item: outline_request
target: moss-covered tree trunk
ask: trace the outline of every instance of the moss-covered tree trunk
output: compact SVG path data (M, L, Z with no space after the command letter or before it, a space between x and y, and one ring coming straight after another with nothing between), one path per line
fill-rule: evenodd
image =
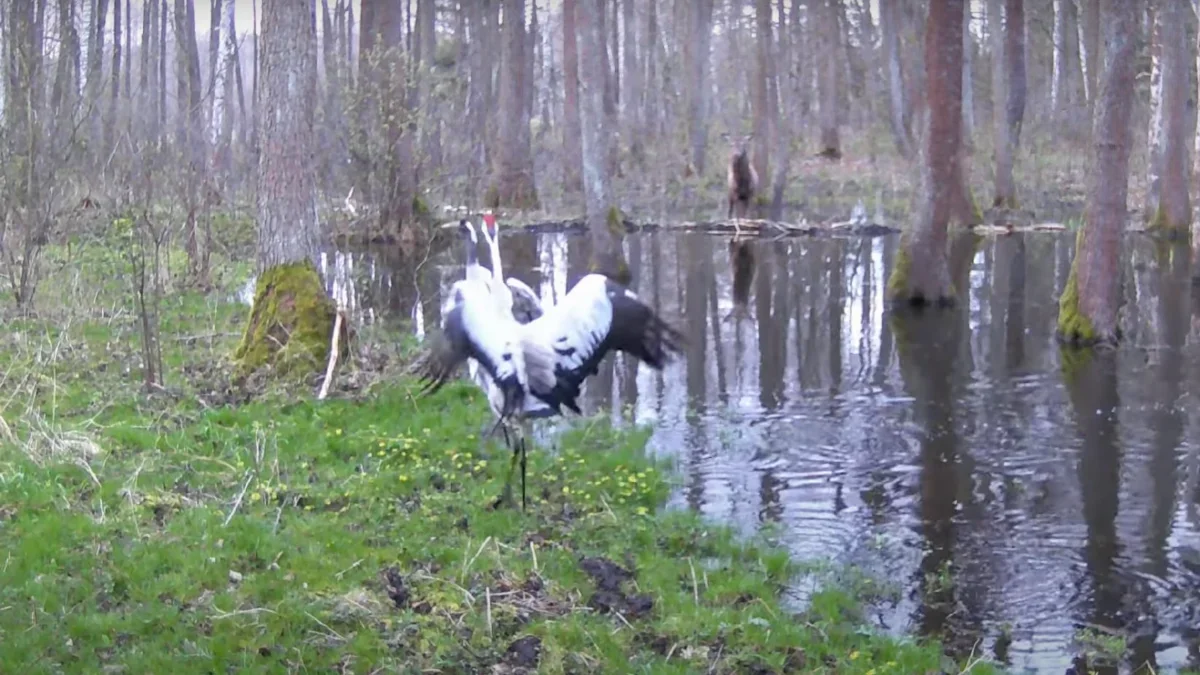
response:
M336 307L327 295L313 262L318 252L319 225L316 214L313 146L313 102L316 98L315 39L314 15L307 0L264 0L262 26L262 114L258 115L261 146L257 177L257 257L259 276L254 300L244 338L235 353L240 377L270 363L293 374L299 368L316 370L325 360Z
M1138 17L1141 3L1124 0L1105 0L1102 5L1106 54L1102 90L1097 102L1094 132L1094 153L1083 228L1077 236L1076 253L1069 278L1060 300L1058 335L1066 342L1080 346L1116 342L1119 336L1118 313L1121 301L1120 254L1127 213L1128 170Z
M889 299L896 304L924 305L929 304L947 305L953 303L954 291L947 261L947 230L952 221L964 224L977 221L977 214L963 175L963 157L961 139L962 115L962 45L961 26L964 4L963 0L933 0L927 19L925 35L925 61L929 122L921 158L922 181L919 206L910 226L905 232L888 285Z

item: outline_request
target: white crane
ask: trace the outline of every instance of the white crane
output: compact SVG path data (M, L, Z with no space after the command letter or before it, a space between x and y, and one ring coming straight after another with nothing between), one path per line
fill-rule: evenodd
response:
M598 372L598 364L609 351L624 351L658 370L683 349L684 338L630 290L600 274L589 274L580 279L558 304L544 309L540 317L523 324L494 299L495 285L476 277L457 281L450 290L449 309L443 316L441 333L433 337L429 351L416 366L419 377L426 383L421 395L433 394L449 380L463 361L474 359L486 374L489 403L497 420L494 428L504 428L506 441L513 453L503 492L496 506L511 500L511 481L518 459L521 467L522 509L526 504L527 420L562 414L562 406L581 415L576 399L586 378ZM516 441L509 438L510 426Z

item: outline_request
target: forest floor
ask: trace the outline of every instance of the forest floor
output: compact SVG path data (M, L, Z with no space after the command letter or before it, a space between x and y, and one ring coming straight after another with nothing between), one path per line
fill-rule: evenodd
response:
M8 316L0 347L0 661L8 672L546 672L777 672L896 673L957 672L968 665L945 659L938 644L886 636L870 626L862 607L880 587L867 581L822 583L801 612L786 608L783 591L799 574L820 575L763 539L748 540L691 512L663 510L675 478L669 467L644 454L645 429L615 429L598 420L580 420L552 449L535 446L529 457L529 511L490 509L510 461L502 445L479 438L490 414L474 386L456 383L429 399L415 398L416 385L400 374L413 346L364 328L355 340L356 360L340 373L331 399L264 386L230 387L228 362L248 310L232 298L251 270L215 260L214 291L168 290L160 311L166 387L147 394L141 386L139 316L128 288L128 257L108 245L49 249L36 312ZM971 672L991 672L991 665L975 662Z

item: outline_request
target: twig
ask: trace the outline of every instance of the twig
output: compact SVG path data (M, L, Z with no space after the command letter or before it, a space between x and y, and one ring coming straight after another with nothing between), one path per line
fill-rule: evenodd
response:
M227 516L223 524L223 527L228 526L232 518L240 507L243 500L244 496L253 477L252 472L248 469L246 472L246 478L241 490L238 495L233 506Z
M486 611L486 616L489 639L493 638L493 630L491 606L491 600L490 587L485 587Z
M698 590L698 584L695 570L692 558L689 556L688 560L693 588L694 603L699 607Z
M343 311L339 309L336 315L331 342L331 351L324 379L318 396L318 400L326 399L337 361L341 328L343 320Z

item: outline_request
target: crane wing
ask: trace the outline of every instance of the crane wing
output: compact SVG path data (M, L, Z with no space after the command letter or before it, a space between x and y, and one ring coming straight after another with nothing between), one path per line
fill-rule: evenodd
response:
M491 304L491 298L486 285L464 280L455 283L451 288L449 301L446 306L449 311L443 315L441 333L431 336L429 350L416 365L417 376L425 383L422 393L429 394L437 391L451 378L464 361L472 359L492 378L505 395L505 402L501 415L506 416L523 406L524 388L523 355L515 338L508 328L512 323L503 321Z
M560 303L547 309L541 318L523 326L522 339L531 393L552 406L564 405L578 413L576 399L586 378L598 372L598 364L610 351L623 351L660 370L672 356L680 352L685 342L684 336L660 317L630 290L600 274L589 274L582 278ZM552 378L534 367L542 359L553 372Z
M541 317L544 313L541 301L533 289L519 279L506 277L505 282L512 292L513 301L512 312L518 323L526 324Z

